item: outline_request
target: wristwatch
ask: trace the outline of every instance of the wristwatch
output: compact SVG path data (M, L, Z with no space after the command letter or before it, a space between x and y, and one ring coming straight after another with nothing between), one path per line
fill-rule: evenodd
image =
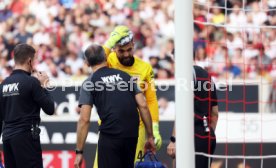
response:
M83 150L76 149L75 152L77 154L83 154Z
M175 136L171 136L170 139L171 142L175 143L176 139Z

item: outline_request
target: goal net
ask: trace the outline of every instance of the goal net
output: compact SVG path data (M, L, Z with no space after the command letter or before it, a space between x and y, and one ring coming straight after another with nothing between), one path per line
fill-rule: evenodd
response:
M218 89L219 119L216 132L217 140L217 145L215 154L211 155L204 153L196 153L196 155L202 155L207 157L213 161L211 168L268 168L275 167L276 163L276 135L273 130L276 126L275 104L276 96L276 79L276 0L193 0L194 30L194 59L196 64L208 70L216 84Z

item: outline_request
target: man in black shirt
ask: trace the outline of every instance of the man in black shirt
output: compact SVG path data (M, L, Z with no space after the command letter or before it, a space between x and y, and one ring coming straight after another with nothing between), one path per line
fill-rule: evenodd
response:
M217 123L218 117L218 108L216 90L215 84L212 82L211 77L206 70L198 66L194 66L194 84L195 88L194 93L194 116L195 146L195 151L207 154L213 154L216 146L216 140L215 131ZM201 155L196 155L195 162L196 160L196 168L209 168L209 158ZM176 153L175 144L176 139L175 136L175 129L174 127L172 135L170 139L171 141L167 148L167 152L170 157L175 158L175 151Z
M109 168L113 167L120 168L133 168L138 135L139 119L138 108L142 119L145 125L147 134L147 142L145 146L145 150L150 150L155 151L154 140L153 138L151 117L143 93L140 91L132 78L125 72L107 67L106 59L104 49L98 45L91 45L85 52L85 59L89 66L92 66L93 72L94 72L90 79L83 83L82 90L86 89L90 91L86 98L82 95L80 96L79 105L81 107L79 120L77 130L77 144L75 164L75 168L79 168L81 165L83 149L89 126L91 110L93 105L96 106L101 122L99 129L100 133L98 144L98 164L99 168ZM88 93L81 91L81 94Z
M5 162L5 168L43 168L42 159L42 153L39 135L40 131L39 127L40 121L40 109L42 108L46 114L51 115L54 113L54 102L48 92L42 87L48 82L48 76L44 73L40 72L33 76L30 75L33 70L33 65L35 54L35 49L27 44L19 44L14 49L14 57L15 67L11 75L2 82L0 86L0 123L1 121L0 136L2 132L2 136ZM3 124L3 133L2 130L2 122Z

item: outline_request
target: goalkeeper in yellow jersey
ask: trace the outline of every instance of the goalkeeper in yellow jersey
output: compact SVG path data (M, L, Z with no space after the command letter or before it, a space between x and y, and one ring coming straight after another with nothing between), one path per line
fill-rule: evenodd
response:
M124 26L117 26L111 33L109 38L104 45L105 52L107 57L108 67L113 68L121 70L136 78L139 85L145 96L151 115L153 123L153 132L155 140L155 144L158 151L160 149L162 144L162 140L161 136L159 132L159 116L158 103L156 95L154 80L154 76L153 71L151 65L138 58L133 55L134 51L134 46L133 35L132 31L130 31L128 27ZM135 160L138 160L137 157L140 151L144 152L144 147L146 138L145 135L146 135L144 126L140 118L139 135L136 151L136 155ZM94 168L98 168L97 159L97 153L94 163Z

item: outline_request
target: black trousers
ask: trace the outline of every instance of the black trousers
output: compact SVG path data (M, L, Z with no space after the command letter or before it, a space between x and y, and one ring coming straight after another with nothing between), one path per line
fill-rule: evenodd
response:
M100 134L99 140L98 143L98 168L133 168L134 166L134 162L137 143L137 138L116 138Z
M195 151L198 152L202 152L208 154L213 154L215 150L216 144L215 134L212 128L210 128L210 132L205 132L205 128L202 126L195 126ZM211 158L200 155L196 155L195 158L196 164L196 168L209 168L212 160ZM210 158L210 163L209 161Z
M5 168L43 168L42 153L42 151L39 139L35 140L32 137L31 132L26 132L17 135L14 137L3 142L4 157L5 163Z

